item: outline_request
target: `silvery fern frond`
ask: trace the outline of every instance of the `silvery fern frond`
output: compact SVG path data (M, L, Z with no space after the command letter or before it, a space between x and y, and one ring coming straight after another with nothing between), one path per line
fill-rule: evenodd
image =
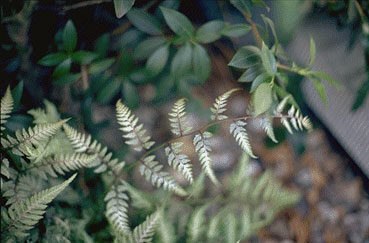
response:
M175 143L170 143L168 147L165 148L165 152L168 157L168 164L178 171L178 172L182 173L185 178L192 184L193 182L192 164L191 164L189 159L187 155L183 154L181 154L181 146L184 144L181 142L173 142Z
M124 166L126 164L123 161L119 162L118 159L112 159L113 154L108 151L107 147L103 147L100 143L95 140L92 140L91 135L81 133L77 131L68 125L64 123L63 128L67 137L71 143L76 153L81 153L85 152L89 154L96 154L98 162L99 162L96 166L95 173L100 173L104 172L108 169L113 173L118 174Z
M47 178L47 174L53 177L57 177L57 174L63 175L68 172L82 168L89 168L94 166L97 158L97 154L90 154L92 155L81 153L75 153L71 154L62 154L53 156L49 156L45 158L39 162L34 164L30 164L26 170L34 174L38 174L42 178L46 180Z
M211 120L223 120L228 118L226 117L228 116L221 114L227 110L226 107L228 99L233 92L240 90L239 88L235 88L237 89L232 89L221 95L216 98L215 102L211 108L210 109L213 114L211 116Z
M193 141L193 143L195 147L196 152L198 153L199 159L200 162L205 173L215 185L219 185L219 184L218 180L217 180L213 170L211 167L211 163L212 163L209 153L211 150L209 139L213 135L209 132L204 132L195 135Z
M264 130L267 135L272 141L276 143L278 142L275 136L273 128L273 119L270 117L266 117L258 119L259 121L260 127Z
M24 231L32 229L36 225L40 219L42 219L48 204L62 191L67 187L76 176L75 174L64 182L60 184L35 194L29 198L15 203L10 206L7 212L5 211L2 212L2 217L6 225L6 230L9 234L18 238L24 238L29 234Z
M119 100L117 101L116 108L116 115L118 123L121 127L120 130L124 132L123 138L128 139L124 142L127 144L133 146L133 150L140 151L143 149L149 149L155 143L152 141L150 141L150 136L145 135L147 129L142 129L143 124L138 124L138 118L132 113L130 109Z
M164 166L158 163L160 162L154 161L155 157L154 155L150 155L141 160L141 164L139 168L140 172L142 176L145 175L147 181L151 182L153 186L160 187L162 186L165 190L171 191L175 193L180 196L184 196L187 194L175 181L169 174L169 173L161 171L162 167Z
M131 242L138 243L148 243L152 242L152 239L155 233L155 228L157 227L159 220L160 217L159 212L156 212L151 215L147 217L145 221L136 227L133 232L131 237Z
M106 216L114 231L116 235L128 236L132 232L129 225L128 212L128 202L129 198L127 197L125 186L120 183L118 183L113 185L105 197L104 201L106 202Z
M0 114L1 118L0 116L1 131L2 131L6 128L3 127L3 124L5 124L7 120L10 116L10 114L13 108L14 102L13 98L11 94L10 87L8 87L4 95L1 100Z
M235 138L235 139L242 149L244 151L251 157L254 158L256 158L252 151L251 144L250 146L248 135L245 128L242 126L245 126L247 123L243 121L240 120L232 123L231 122L230 128L230 132Z
M189 127L186 123L186 114L185 109L186 99L182 98L175 102L173 106L172 111L167 115L171 116L169 118L172 133L175 135L181 136L188 133L192 128L193 127Z
M305 129L309 131L312 130L312 124L310 120L307 116L304 117L301 113L301 111L294 106L292 105L288 111L288 117L282 117L281 120L282 125L288 130L288 132L292 134L293 132L292 127L296 130L298 131L301 130ZM277 115L281 115L281 114L286 106L289 98L290 98L290 96L286 96L278 105L275 111L276 116Z
M27 153L27 147L28 149L34 145L38 146L41 142L46 141L51 137L56 134L56 132L70 119L65 119L54 123L50 123L38 124L31 128L31 127L27 130L24 128L15 132L15 138L8 135L6 139L4 138L1 139L2 146L6 149L12 149L12 152L20 156L22 156Z
M207 207L207 205L206 205L196 209L192 214L189 221L188 226L187 233L188 231L188 238L187 243L201 242L203 241L201 238L205 230L205 226L204 224L206 219L205 215L205 211Z

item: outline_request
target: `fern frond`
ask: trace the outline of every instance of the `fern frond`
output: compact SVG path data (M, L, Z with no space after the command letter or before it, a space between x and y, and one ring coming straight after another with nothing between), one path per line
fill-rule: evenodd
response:
M142 129L143 123L138 125L138 118L132 113L128 107L121 102L119 99L116 105L116 115L118 123L121 127L120 130L124 132L123 138L127 139L126 144L133 146L134 150L139 151L143 149L149 149L155 143L152 141L150 141L150 136L145 135L147 129Z
M159 212L156 212L146 218L146 220L135 228L132 235L132 242L139 243L148 243L152 242L152 239L155 233L155 228L157 227L159 220L160 217Z
M222 114L224 112L228 109L224 108L226 107L228 99L232 93L242 89L236 88L231 90L230 90L223 94L217 97L214 104L212 105L214 106L209 109L212 111L211 120L222 120L227 119L227 116Z
M57 177L57 174L63 175L68 172L82 168L89 168L95 166L95 163L97 156L95 153L90 155L82 153L75 153L73 154L63 154L52 156L47 157L38 163L34 164L30 164L27 169L32 173L37 174L44 179L47 179L46 173L53 177Z
M184 144L181 142L176 142L174 143L170 143L168 147L165 148L165 152L168 157L168 164L178 171L178 172L182 173L185 178L192 184L193 183L193 179L192 166L189 159L187 155L183 154L179 154L181 153L181 146Z
M128 201L129 199L126 193L125 187L120 182L119 184L113 185L110 190L105 197L105 202L107 202L106 207L106 216L110 224L111 224L116 235L127 235L131 234L129 223L128 214Z
M192 127L189 127L186 123L186 116L185 107L186 99L182 98L175 102L174 106L173 104L172 112L168 113L169 117L170 124L172 133L175 135L181 136L188 133L190 130L191 132Z
M294 106L292 105L288 111L288 117L282 117L281 120L282 125L287 129L289 133L293 134L292 128L293 127L297 131L305 129L309 131L312 130L312 124L310 120L307 116L304 117L301 113L301 111ZM281 114L285 107L290 96L287 96L279 103L275 112L276 115L281 115ZM292 127L291 126L292 123Z
M189 243L202 242L202 241L201 237L204 232L205 228L204 222L205 224L205 211L207 207L207 205L201 207L196 209L191 216L188 225L188 231L187 229L188 234L188 238L187 242Z
M7 120L10 116L10 114L13 108L14 103L13 96L12 98L10 87L8 87L4 96L2 97L1 101L0 114L0 118L1 130L2 132L5 128L4 129L3 124L5 124Z
M126 162L119 162L118 159L112 159L113 154L108 151L107 147L103 147L100 143L95 140L92 140L91 135L83 134L77 131L68 125L64 123L63 128L67 137L72 145L75 152L80 153L85 152L91 154L96 154L98 162L94 171L96 173L100 173L104 172L109 168L110 171L116 174L118 174L124 166Z
M266 118L260 118L259 120L261 128L264 130L267 135L272 141L276 143L278 142L275 136L272 123L273 122L272 118L268 117L264 117Z
M33 196L27 199L18 202L11 205L8 210L6 219L7 229L13 235L20 238L25 237L28 235L25 231L32 229L39 220L42 219L48 204L62 191L67 187L76 176L75 174L64 182L58 185L42 191L33 195Z
M246 124L246 122L240 120L230 124L230 133L233 134L233 135L240 146L250 157L255 158L257 157L253 154L251 146L249 142L248 136L246 130L243 126L247 125Z
M164 166L158 163L160 162L154 161L155 157L154 155L150 155L141 160L140 171L141 175L145 175L147 181L151 182L153 186L160 187L162 186L165 190L171 191L181 196L185 196L187 194L175 181L169 174L169 173L161 171L162 167Z
M12 149L12 152L20 156L27 154L28 150L34 145L37 145L44 141L48 140L51 136L55 135L57 131L61 128L63 124L67 122L70 119L66 119L55 123L47 123L35 125L33 128L28 128L28 132L26 129L18 130L15 133L15 138L8 135L6 139L1 139L2 145L5 149Z
M210 152L212 151L210 145L208 138L209 139L213 135L209 132L204 132L195 135L193 141L193 143L195 147L196 152L198 153L199 159L200 162L205 173L215 185L219 185L219 184L218 180L217 180L213 170L211 167L211 159L209 153Z

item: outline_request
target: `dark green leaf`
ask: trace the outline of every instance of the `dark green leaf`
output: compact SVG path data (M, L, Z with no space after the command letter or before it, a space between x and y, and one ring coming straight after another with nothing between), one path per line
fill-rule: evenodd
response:
M261 84L267 82L271 82L272 78L269 74L265 73L260 73L262 74L258 75L252 83L250 91L251 93L255 91L259 86Z
M95 42L94 48L94 52L99 54L99 57L105 57L107 54L109 47L110 37L108 33L106 33L99 37Z
M124 75L122 76L127 76L129 73L133 71L134 67L134 62L132 57L129 52L125 51L123 51L123 53L119 61L118 66L118 70L119 74Z
M209 57L206 51L201 45L195 44L193 50L193 55L192 59L194 72L196 76L200 78L204 82L209 76L211 69L211 62Z
M260 51L257 47L253 46L244 46L238 50L228 65L234 67L243 69L246 68L257 65L259 63L261 63L260 58Z
M53 78L57 79L69 73L70 71L72 61L71 58L68 58L65 60L56 67L52 74Z
M189 38L193 37L195 31L193 26L189 19L187 17L175 10L162 7L160 7L161 10L163 14L165 20L168 25L171 29L172 31L181 36L184 36Z
M157 18L151 15L145 11L144 10L132 8L127 14L127 17L132 24L134 26L138 29L142 31L151 35L160 35L162 31L161 30L161 25Z
M321 98L324 103L327 103L327 98L326 94L325 87L322 82L318 79L311 76L310 77L313 82L315 88L317 92Z
M269 18L262 14L262 16L261 14L263 20L266 26L267 24L271 27L270 28L272 31L274 37L274 41L275 53L276 53L278 49L278 45L279 43L275 28L273 21Z
M257 76L264 72L263 66L259 64L259 65L252 66L250 67L239 77L238 82L250 82L254 81Z
M129 47L130 48L134 48L136 47L138 42L142 36L145 34L140 31L136 29L129 29L121 35L118 42L115 46L115 50L120 50L120 49Z
M75 27L72 21L70 20L69 20L64 28L63 35L63 42L64 50L67 52L71 52L75 50L77 43L77 32Z
M56 85L64 85L75 82L81 78L81 73L78 73L74 74L69 74L65 75L58 79L53 82Z
M285 73L278 72L277 71L276 76L282 87L286 87L288 84L288 75Z
M247 0L230 0L230 3L235 7L242 13L248 15L250 18L252 15L252 14L250 10L250 7Z
M174 57L171 64L171 75L175 78L181 77L185 74L189 73L192 67L192 49L191 45L188 43L184 45L177 51L177 52Z
M40 65L47 66L52 66L56 65L60 63L69 57L68 56L68 55L64 53L59 52L57 53L52 53L45 56L38 62Z
M237 24L229 25L231 24L226 24L222 31L221 30L221 34L229 37L234 38L242 36L248 33L250 30L251 29L249 25L245 24Z
M254 95L253 96L253 101L255 112L255 116L257 116L267 111L270 107L272 103L272 89L270 85L266 83L261 83L256 90Z
M119 18L123 17L132 7L134 4L135 0L114 0L114 7L116 16Z
M134 109L138 107L139 102L139 98L137 88L132 84L128 81L123 82L122 95L126 104L132 109Z
M146 68L149 72L151 75L155 76L161 72L165 66L165 63L166 65L169 54L169 50L168 45L164 45L155 51L148 59L146 63Z
M114 58L108 58L97 62L93 63L89 66L88 71L91 74L96 74L104 71L108 69L114 62L115 61Z
M219 20L214 20L208 22L203 25L196 31L196 35L195 36L196 40L202 43L208 43L213 42L221 37L221 31L224 27L224 22Z
M327 74L322 72L314 71L309 73L319 78L320 79L326 80L327 81L332 84L335 88L339 88L341 87L340 83Z
M369 89L369 80L365 81L367 82L364 82L357 92L357 95L354 103L352 108L353 110L357 110L357 109L364 104L365 99L368 97Z
M81 51L79 51L72 53L71 58L77 63L83 65L91 63L92 61L98 57L99 56L95 53L87 51L79 50Z
M263 0L251 0L251 1L254 5L263 7L267 9L267 11L270 11L270 9L265 3Z
M261 58L263 65L265 69L268 74L273 75L276 73L277 69L276 59L275 58L273 53L269 50L267 46L263 43L261 51Z
M310 68L313 64L315 60L316 56L316 48L314 39L310 36L310 53L309 66Z
M134 58L137 60L142 60L146 59L158 48L165 43L165 39L162 37L149 37L149 38L143 41L138 44L134 51Z
M98 94L97 97L97 101L101 103L106 104L110 102L114 97L115 96L119 93L122 81L118 78L116 78L106 83L102 89Z
M150 75L146 69L144 68L137 69L134 71L129 75L129 79L133 82L138 84L147 83L145 82L149 81Z
M12 89L11 92L14 102L14 106L13 104L14 110L18 106L22 97L24 85L23 81L20 81L17 85L17 86Z

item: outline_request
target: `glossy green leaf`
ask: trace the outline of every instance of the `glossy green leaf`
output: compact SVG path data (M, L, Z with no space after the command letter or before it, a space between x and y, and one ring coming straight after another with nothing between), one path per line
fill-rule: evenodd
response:
M324 103L327 103L327 99L325 87L324 85L320 80L313 77L310 77L313 82L315 88L320 97Z
M260 75L260 74L264 72L264 70L261 64L257 64L259 65L251 66L239 77L238 82L250 82L254 81L256 77Z
M242 36L248 33L250 30L251 29L249 25L245 24L226 24L222 31L221 30L221 34L229 37L234 38Z
M106 83L98 94L97 97L97 101L101 103L106 104L110 102L120 91L120 89L122 82L119 78L116 78Z
M123 84L122 92L123 98L125 102L129 107L133 109L138 107L139 102L139 98L137 88L131 83L127 81L126 80Z
M247 0L230 0L230 3L235 7L242 13L248 15L250 18L252 15L250 8L250 7Z
M327 74L323 72L314 71L309 73L310 74L311 74L315 76L320 79L326 80L327 81L331 84L336 88L341 88L341 87L340 83Z
M68 56L68 55L64 53L59 52L57 53L52 53L45 56L38 62L40 65L47 66L54 66L62 62L69 57Z
M224 22L219 20L215 20L207 22L203 25L196 31L196 35L195 36L196 40L202 43L209 43L213 42L221 37L221 31L224 27Z
M165 66L167 62L169 54L169 50L168 45L164 45L155 51L148 59L146 63L146 68L149 72L151 75L155 76L161 72Z
M107 54L109 48L110 40L110 35L107 33L104 34L98 38L95 42L94 48L94 52L98 54L100 58L101 57L105 57Z
M364 103L365 99L368 97L369 91L369 81L368 79L365 83L364 81L362 85L357 92L356 96L352 109L355 110L359 109Z
M181 36L184 36L190 38L194 36L194 32L195 30L192 24L188 18L186 16L175 10L166 8L164 7L160 7L161 10L163 14L165 21L172 31Z
M127 17L132 24L134 26L138 29L148 34L153 35L160 35L162 31L161 30L161 25L157 18L156 17L151 15L145 11L141 9L132 8L127 14Z
M14 104L13 105L14 109L18 107L19 104L23 94L24 84L23 80L22 82L21 80L11 91L11 92L13 99Z
M261 16L265 24L265 25L269 25L270 28L272 32L274 39L274 43L275 53L277 52L278 48L279 41L276 33L275 26L272 20L264 15L262 14Z
M70 20L69 20L64 28L63 33L63 46L65 51L67 52L71 52L75 50L77 43L77 32L75 27L72 21Z
M95 53L87 51L81 50L76 52L75 52L71 54L71 58L77 63L83 65L91 63L94 59L98 58L98 55Z
M162 37L150 37L146 39L138 44L134 51L134 55L133 55L135 60L144 60L148 58L152 53L162 45L165 43L165 39Z
M310 67L312 66L315 60L316 56L316 47L314 39L310 36L310 51L309 66Z
M113 58L107 58L93 63L89 66L88 70L89 74L95 74L100 73L108 69L115 61L115 59Z
M191 45L188 43L184 45L177 51L177 52L174 57L171 64L171 75L175 78L181 77L185 74L189 73L192 67L192 49Z
M253 46L244 46L237 51L228 65L234 67L243 69L251 67L261 63L260 56L260 51L257 47Z
M192 58L194 72L197 77L198 77L203 81L205 81L209 76L211 69L211 62L207 52L206 51L201 45L195 44L193 49L193 53Z
M255 116L257 116L267 111L270 107L272 103L272 89L270 85L266 83L261 83L256 90L254 95L253 96L253 101L255 112Z
M135 0L113 0L114 4L114 6L116 17L120 18L124 16L132 7L134 4Z
M69 73L70 71L71 66L72 62L71 58L67 58L67 59L63 61L63 62L58 65L57 65L52 74L53 77L57 79Z
M81 78L81 73L77 73L75 74L69 74L65 75L58 79L54 80L53 84L54 83L56 85L64 85L76 82L78 80Z
M255 91L259 86L260 84L265 83L271 82L272 78L269 74L265 73L260 73L262 74L258 75L252 83L250 91L251 93Z
M272 51L268 49L268 47L263 43L261 51L261 58L263 65L265 69L268 74L273 75L276 73L277 69L277 65L276 60Z

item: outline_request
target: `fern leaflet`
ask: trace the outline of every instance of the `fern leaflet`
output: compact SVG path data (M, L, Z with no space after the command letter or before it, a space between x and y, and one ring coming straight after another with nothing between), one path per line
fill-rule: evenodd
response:
M138 119L130 110L130 109L119 100L116 105L116 115L118 123L122 127L119 129L125 133L124 138L127 139L126 144L133 146L134 150L139 151L143 149L148 149L155 143L152 141L150 141L150 136L145 135L147 129L142 129L143 123L138 125Z
M186 118L185 105L186 99L182 98L175 102L173 106L172 110L173 111L168 114L170 117L169 119L172 133L175 135L181 136L188 133L192 128L192 127L187 126L186 122Z
M145 221L139 225L134 229L131 242L140 243L147 243L151 242L154 235L156 226L158 225L159 220L159 216L160 216L158 212L156 212L151 215L147 217Z
M178 170L178 172L182 172L183 176L192 184L193 183L193 179L192 166L189 159L187 155L183 154L180 154L181 150L181 146L184 144L181 142L176 142L174 143L170 143L168 147L165 148L165 152L168 157L168 164L173 167L173 168Z
M121 184L117 184L112 186L110 190L107 194L104 199L107 203L106 216L109 222L113 227L115 233L116 231L116 235L129 235L131 232L129 225L128 214L128 205L127 201L129 200L128 196L127 196L125 187Z
M228 109L224 108L226 107L228 99L233 92L240 90L239 88L238 88L227 91L226 93L225 93L217 97L214 104L212 105L214 106L209 109L212 111L211 120L222 120L227 119L227 116L222 114L224 112Z
M163 165L160 165L159 162L155 161L155 155L151 155L141 160L142 164L140 166L140 171L141 175L145 175L147 181L151 181L152 185L159 187L164 186L162 187L166 190L171 191L181 196L185 196L187 194L180 186L176 184L175 180L169 175L169 173L161 171Z
M13 98L11 94L10 87L8 87L5 94L2 98L1 101L0 114L1 118L0 116L1 131L2 131L6 128L3 127L3 124L5 124L7 120L10 116L10 114L13 108L14 102Z
M241 121L240 120L235 122L230 125L230 133L233 134L233 135L240 146L250 157L256 158L257 157L253 154L246 130L243 126L245 126L247 122Z
M202 133L196 134L194 137L193 142L195 149L198 154L200 162L205 173L215 185L219 185L219 183L211 167L211 159L208 153L212 151L211 150L210 144L208 139L213 135L209 132L204 132Z

